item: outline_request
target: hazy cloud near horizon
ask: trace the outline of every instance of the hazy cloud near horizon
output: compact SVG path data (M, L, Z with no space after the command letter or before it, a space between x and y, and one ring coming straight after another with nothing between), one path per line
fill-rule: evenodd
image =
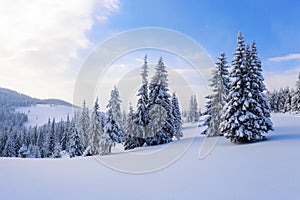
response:
M82 59L80 51L93 47L93 45L87 35L95 23L105 23L114 12L118 11L119 7L119 0L50 0L27 1L17 0L15 1L1 1L0 4L0 67L1 71L0 76L0 86L16 90L34 96L42 98L58 97L72 102L72 92L74 84Z

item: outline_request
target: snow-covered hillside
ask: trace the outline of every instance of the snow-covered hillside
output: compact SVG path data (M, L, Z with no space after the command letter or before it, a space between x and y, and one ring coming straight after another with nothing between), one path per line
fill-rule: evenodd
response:
M37 125L39 126L47 123L49 118L52 120L54 117L57 122L61 120L61 119L66 120L68 115L69 115L70 119L73 115L73 111L74 113L73 107L70 106L60 105L42 104L38 104L33 106L27 107L20 107L16 109L16 111L27 114L28 118L28 123L27 121L24 125L28 127Z
M300 194L298 190L300 183L300 117L281 114L274 114L272 118L274 125L275 131L269 134L267 141L241 145L233 144L221 137L212 152L203 160L198 159L199 150L204 139L198 132L195 138L192 137L197 130L196 126L186 126L184 130L185 137L168 145L135 149L129 152L120 152L105 156L106 161L118 163L129 160L132 153L148 155L163 149L162 153L152 159L156 162L162 162L168 156L172 155L175 150L193 142L186 152L174 163L155 172L140 174L123 173L105 166L94 157L80 157L72 159L34 159L0 158L0 191L1 199L106 199L206 199L273 199L300 199ZM145 165L146 161L142 163L129 163L136 165Z

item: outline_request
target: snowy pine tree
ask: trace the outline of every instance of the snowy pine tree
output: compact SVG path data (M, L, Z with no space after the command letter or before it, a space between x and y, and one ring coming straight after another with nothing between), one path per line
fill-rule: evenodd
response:
M119 94L119 92L116 86L114 86L114 88L111 92L110 98L108 103L107 108L111 110L114 117L114 119L120 126L121 129L122 127L122 114L120 106L121 104L121 100Z
M208 127L205 131L204 135L205 134L208 136L218 136L222 135L220 131L220 125L223 120L224 122L223 115L223 110L225 105L227 101L228 89L229 80L228 75L228 69L225 53L222 53L218 58L219 61L216 63L216 67L214 71L213 72L213 76L210 80L210 85L212 89L213 94L209 96L209 100L206 105L207 109L206 114L210 115L205 123Z
M141 146L145 143L145 139L147 134L146 131L146 127L149 123L150 118L149 117L149 110L148 103L149 99L148 94L148 68L147 55L145 55L144 59L144 63L142 66L142 70L141 74L142 80L142 84L139 90L138 91L138 95L139 97L137 105L137 110L134 115L135 116L131 116L131 112L132 108L131 106L129 107L130 111L125 124L126 128L125 132L126 134L125 144L125 149L132 149L136 147Z
M67 115L67 119L63 128L62 127L63 134L62 132L61 143L61 147L63 151L67 151L68 153L69 149L69 142L70 136L71 124L70 120L69 115Z
M13 135L11 133L12 132L11 130L9 135L8 133L8 136L3 150L2 155L2 156L7 157L17 157L17 153L15 145L15 141Z
M70 148L69 153L71 157L80 156L83 154L84 150L84 146L82 140L82 138L75 126L75 124L73 121L70 136Z
M147 81L148 75L148 71L147 54L144 59L144 63L142 67L142 73L141 71L142 81L142 85L138 92L139 100L138 98L137 109L135 115L135 120L134 118L135 123L139 126L141 126L141 129L140 129L143 133L140 134L144 136L146 135L145 131L146 131L145 127L148 125L149 121L148 100L149 102L148 91L148 79ZM141 137L140 140L142 139Z
M49 117L48 122L48 123L46 127L46 134L44 146L44 151L45 157L51 157L54 151L55 141L55 119L53 119L51 123L50 119Z
M125 124L124 129L124 134L125 138L124 147L125 150L132 149L141 146L141 144L140 140L144 138L137 138L137 134L136 134L138 127L138 126L134 121L135 117L133 109L131 102L129 106L129 111L127 115Z
M94 105L91 117L90 127L89 129L90 131L89 136L89 140L87 146L83 155L96 155L100 154L100 139L102 134L103 136L103 131L101 125L99 109L98 98L97 98Z
M106 154L111 153L111 147L115 145L116 143L120 143L124 142L124 132L121 125L121 115L120 106L121 100L120 100L118 91L116 87L114 87L114 88L111 92L111 96L109 102L107 106L108 111L107 112L107 117L104 129L104 134L101 138L101 154Z
M114 118L113 112L112 109L109 109L107 113L107 118L106 123L104 129L104 133L101 137L101 142L100 146L101 150L101 155L107 154L111 153L111 148L113 145L114 147L116 143L120 143L123 142L123 132L119 124Z
M234 54L235 58L232 62L232 70L230 74L231 79L230 90L228 98L228 102L225 107L224 122L221 123L221 130L225 137L229 139L233 142L247 142L265 138L262 134L266 132L268 128L265 119L269 117L264 115L264 111L261 104L261 90L259 80L260 81L264 80L256 74L258 74L254 66L249 46L244 44L244 39L240 32L238 35L238 45Z
M299 72L298 81L297 79L295 90L293 94L292 101L292 111L300 111L300 74Z
M160 58L156 67L155 68L156 71L154 76L152 78L151 82L149 86L149 102L148 106L149 110L149 113L151 113L151 109L157 109L158 113L166 112L166 121L162 122L156 124L158 129L163 122L164 127L156 133L146 133L153 136L153 134L156 136L147 138L146 141L148 145L154 145L168 143L171 141L174 133L174 123L172 115L172 107L170 99L171 95L167 92L169 91L168 86L168 80L167 78L168 74L162 58ZM151 121L156 116L150 114L150 118L152 117Z
M197 122L199 121L200 113L198 111L198 104L197 100L196 95L192 95L190 99L190 103L189 108L187 115L186 121L188 122L195 123L193 122Z
M283 112L291 112L292 110L292 99L294 92L293 90L289 90L289 89L288 87L288 91L286 99L284 105Z
M174 136L179 140L182 136L183 138L182 127L182 120L181 113L177 96L176 97L175 91L172 96L172 101L171 99L172 107L172 114L174 118L174 130L175 128Z
M86 104L85 100L84 100L81 113L79 119L78 126L78 130L80 135L82 139L83 144L85 148L87 147L89 138L89 133L90 121L89 110Z
M258 122L259 126L258 130L262 132L257 135L261 135L261 133L266 133L270 130L273 130L273 124L270 118L271 118L270 111L270 107L267 100L267 96L265 95L266 89L264 82L264 78L262 74L262 67L260 59L258 58L258 54L255 41L253 41L251 50L250 55L250 63L249 76L252 81L251 82L252 95L258 105L257 105L261 110L256 113L258 117L257 124Z
M29 147L30 155L31 157L36 158L41 158L41 154L39 146L35 145L30 145Z

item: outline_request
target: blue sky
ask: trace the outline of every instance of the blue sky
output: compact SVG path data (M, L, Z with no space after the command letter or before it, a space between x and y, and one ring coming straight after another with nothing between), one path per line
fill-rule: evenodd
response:
M176 30L192 38L202 45L214 60L221 52L225 52L230 63L236 44L236 35L241 30L248 44L256 40L263 66L267 86L270 90L286 86L293 86L300 71L300 2L295 0L282 1L240 0L242 1L191 0L187 1L157 0L148 1L142 0L54 0L50 2L46 0L34 1L15 0L0 3L0 23L1 27L0 34L0 65L1 69L0 80L0 86L10 88L39 98L61 98L72 102L72 95L74 84L82 63L96 45L121 32L136 28L147 27L161 27Z
M114 31L122 31L130 29L148 26L170 28L181 32L193 38L205 47L210 54L217 56L220 52L225 51L231 56L236 44L236 36L238 31L243 32L246 39L249 44L252 40L256 40L261 51L260 53L261 59L265 59L299 52L300 44L300 26L299 15L300 1L278 1L244 0L240 1L230 0L225 1L207 0L191 0L187 1L157 0L148 1L138 0L125 0L120 2L120 10L111 17L105 28ZM99 42L97 38L97 33L101 32L102 26L95 26L95 30L91 36L94 41Z

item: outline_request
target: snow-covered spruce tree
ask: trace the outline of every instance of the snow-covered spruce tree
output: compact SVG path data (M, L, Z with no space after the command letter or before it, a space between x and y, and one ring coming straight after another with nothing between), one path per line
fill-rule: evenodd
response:
M223 110L227 100L228 90L229 79L228 76L228 68L225 53L222 53L218 58L219 61L216 63L216 67L213 71L212 73L213 75L209 82L211 82L209 86L212 87L212 91L213 93L209 96L209 100L206 105L207 109L206 114L210 115L209 116L204 124L208 126L204 133L208 136L218 136L222 135L220 131L220 125L223 120L224 122L223 114Z
M194 110L195 108L194 115L194 121L192 122L198 122L200 117L200 113L198 107L198 103L196 95L194 95L193 100L194 98L193 102L194 100Z
M82 140L82 138L77 129L75 126L75 124L73 121L70 136L70 142L69 153L71 157L80 156L83 154L84 150L84 146Z
M252 98L256 100L259 108L260 107L261 111L262 112L258 111L260 113L255 113L258 117L258 119L256 123L259 123L258 128L261 133L257 134L259 138L262 133L266 133L270 130L273 130L273 124L271 120L270 109L269 102L268 104L266 93L265 95L266 89L264 82L264 78L262 74L262 67L260 59L258 57L258 52L256 47L256 43L257 42L253 41L251 50L250 55L250 64L249 75L251 80Z
M111 153L111 148L113 145L114 147L116 143L120 143L123 142L124 138L122 128L121 130L120 125L114 118L114 117L112 109L109 109L107 113L107 117L104 129L104 133L101 137L100 147L101 149L101 153L99 154L103 155Z
M119 92L115 86L114 88L111 92L111 96L109 102L107 106L108 111L107 112L107 117L104 129L104 134L101 138L101 155L111 153L111 147L115 145L116 143L120 143L124 142L124 132L121 125L121 114L120 105L121 101L119 96Z
M139 90L138 91L138 95L136 96L139 96L137 104L137 109L134 115L132 117L131 114L132 106L129 107L130 111L125 123L126 128L125 133L126 134L125 141L125 149L132 149L139 146L143 145L145 143L145 139L147 134L146 131L146 127L149 123L149 116L148 103L149 99L148 94L148 68L147 55L145 55L144 59L144 63L142 66L141 76L142 78L142 84ZM131 124L134 123L136 124Z
M59 142L55 142L54 151L53 150L52 158L60 158L61 156L61 154L60 154L62 150L61 145Z
M3 157L4 149L6 142L8 138L8 130L5 130L5 129L1 132L0 137L0 157Z
M298 81L297 79L295 90L293 94L292 101L292 111L300 111L300 74L299 72Z
M87 147L84 152L83 155L87 156L90 155L97 155L101 153L100 148L100 139L102 134L103 136L103 131L101 127L100 115L99 110L98 98L97 98L94 105L91 117L90 126L89 130L90 130L88 143L87 146Z
M190 103L186 121L188 122L195 123L193 122L198 122L199 120L200 115L198 111L198 105L196 95L192 95L190 99Z
M292 97L294 93L294 90L292 89L288 92L284 105L283 112L291 112L292 110Z
M31 157L36 158L41 158L41 154L39 146L35 145L30 145L29 147L30 155Z
M208 95L206 96L205 97L206 101L206 105L205 106L206 110L201 114L204 115L205 115L206 119L205 117L205 121L198 125L201 126L208 126L211 120L211 112L212 102L211 104L212 95ZM207 130L205 130L201 133L205 135L206 135Z
M135 148L141 146L141 144L139 140L136 136L137 129L139 128L137 124L134 122L135 116L131 102L129 106L129 111L127 115L124 127L124 134L125 140L124 145L124 149L127 150ZM143 139L142 137L141 139Z
M119 92L116 86L113 87L115 88L111 91L110 98L110 99L108 103L107 108L112 111L113 116L116 121L120 126L121 129L122 127L122 112L120 107L121 103L121 98L120 100Z
M48 123L46 127L46 134L44 146L44 151L45 157L51 157L54 151L55 141L55 121L54 117L51 123L50 119L49 117L48 122Z
M161 107L166 113L166 122L161 122L156 124L157 128L153 127L155 131L163 123L164 125L162 129L156 133L152 133L150 132L146 134L151 135L155 135L152 137L148 137L146 140L147 145L154 145L167 143L171 142L174 132L174 123L172 115L172 107L170 99L171 95L167 92L169 91L168 86L168 80L167 78L168 74L162 58L160 58L155 68L156 71L154 76L152 78L151 82L149 86L149 105L148 103L149 114L153 108L160 109L157 107ZM150 116L150 120L154 120Z
M12 134L12 130L10 130L8 134L8 135L4 148L2 152L2 156L5 157L17 157L17 150L15 146L15 140Z
M147 81L148 75L148 70L147 55L145 55L144 62L143 66L142 67L141 78L142 76L142 84L139 90L138 91L138 95L139 97L137 105L137 109L135 113L135 117L134 120L137 125L141 127L140 130L143 132L139 134L143 136L144 137L138 138L142 144L143 143L147 133L145 133L146 129L145 127L149 124L149 116L148 103L149 99L148 94L148 79Z
M259 87L256 79L261 80L261 78L256 76L255 71L251 63L251 54L249 48L249 46L244 44L244 39L240 32L238 35L238 45L234 54L236 56L232 62L232 69L230 76L232 81L230 85L230 89L228 97L228 102L225 108L224 120L221 124L221 130L225 137L229 139L233 142L247 142L265 138L262 134L266 132L267 129L265 123L263 110L259 102L258 96Z
M86 104L86 101L84 100L81 113L79 118L78 127L78 131L82 139L82 141L85 149L87 147L89 138L89 133L90 121L89 110Z
M64 127L62 127L62 131L61 146L62 150L65 151L69 152L69 142L70 136L71 124L69 115L67 115L67 119L65 123L64 122Z
M194 110L193 112L194 104L194 100L193 96L191 96L189 104L189 107L186 120L188 122L193 122L194 120Z
M174 130L175 128L174 136L179 140L182 136L183 138L182 127L182 120L180 108L177 96L176 97L175 91L172 96L172 101L171 99L172 107L172 114L174 118Z

